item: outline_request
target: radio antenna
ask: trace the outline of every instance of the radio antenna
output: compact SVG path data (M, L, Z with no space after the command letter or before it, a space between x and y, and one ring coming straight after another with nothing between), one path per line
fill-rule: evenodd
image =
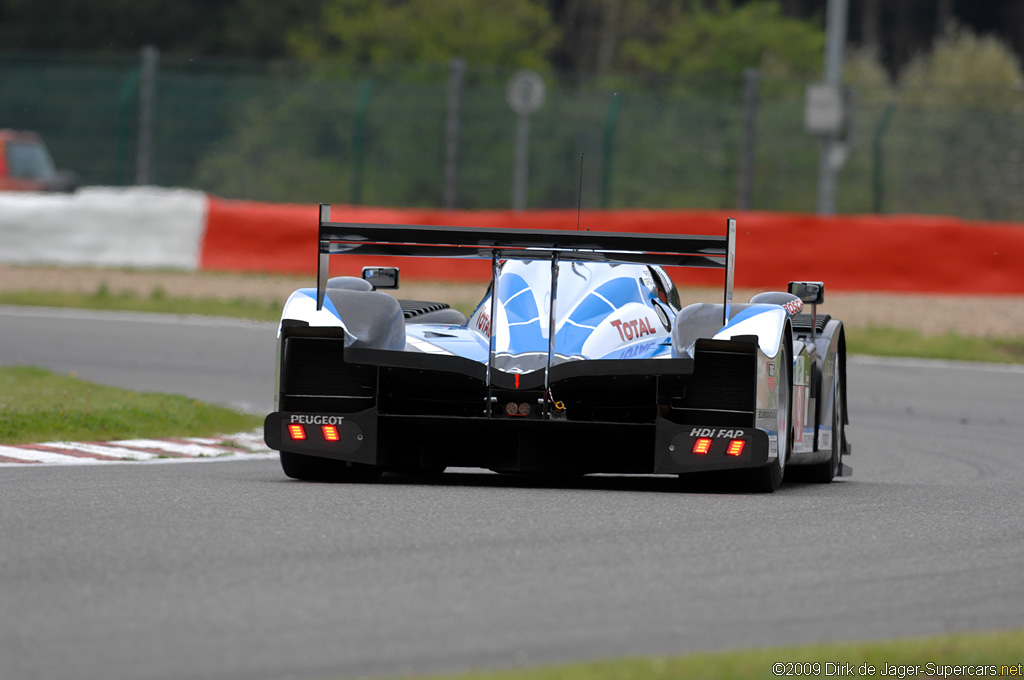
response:
M577 230L579 232L580 222L582 190L583 172L583 167L584 153L581 151L580 158L580 163L579 182L578 195L577 218Z

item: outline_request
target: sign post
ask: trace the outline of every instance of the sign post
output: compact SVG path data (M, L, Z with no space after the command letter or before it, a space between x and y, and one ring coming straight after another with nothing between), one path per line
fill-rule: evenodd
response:
M517 115L517 121L514 160L514 172L512 198L512 209L518 211L525 210L527 201L529 116L543 105L545 96L545 87L542 77L536 71L522 70L515 73L509 80L506 90L507 103Z

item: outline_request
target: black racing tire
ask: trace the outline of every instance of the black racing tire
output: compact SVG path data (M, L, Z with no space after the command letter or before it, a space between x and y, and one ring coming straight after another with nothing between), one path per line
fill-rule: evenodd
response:
M832 414L832 439L831 456L829 460L807 467L807 480L813 483L831 483L840 473L842 461L842 454L845 438L845 427L843 389L842 378L837 364L835 368L835 377Z
M280 458L283 471L290 478L306 481L341 483L370 483L376 481L381 477L383 470L378 466L356 463L281 451Z
M791 334L786 330L776 361L779 367L777 382L779 392L778 423L778 455L773 462L765 466L747 471L747 487L750 491L762 493L774 493L779 487L784 477L786 462L789 458L793 442L793 432L792 373L793 367ZM784 412L785 418L781 417Z

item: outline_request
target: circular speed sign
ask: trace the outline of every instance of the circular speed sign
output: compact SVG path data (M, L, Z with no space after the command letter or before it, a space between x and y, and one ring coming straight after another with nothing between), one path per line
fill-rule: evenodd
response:
M506 92L507 103L517 115L527 115L536 111L543 105L545 96L545 84L539 73L531 70L521 70L512 75L507 85Z

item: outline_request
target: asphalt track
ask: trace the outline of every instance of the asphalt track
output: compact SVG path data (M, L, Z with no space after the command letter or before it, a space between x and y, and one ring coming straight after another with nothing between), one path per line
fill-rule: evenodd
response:
M999 367L855 358L849 363L854 477L826 486L786 484L774 496L680 490L671 478L588 478L568 486L460 471L433 483L396 476L376 485L334 486L287 481L274 461L0 468L0 679L308 679L536 665L562 661L1024 626L1024 454L1024 370ZM272 376L273 326L227 322L166 323L134 315L35 312L0 308L0 364L31 363L131 387L174 391L260 410L269 404Z

